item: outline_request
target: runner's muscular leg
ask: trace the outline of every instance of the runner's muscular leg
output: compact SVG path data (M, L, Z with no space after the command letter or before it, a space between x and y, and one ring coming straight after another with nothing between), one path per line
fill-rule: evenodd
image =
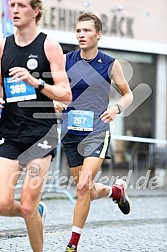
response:
M45 181L47 173L49 169L51 159L51 155L50 155L41 159L37 159L33 160L27 164L27 171L21 194L21 208L22 214L25 220L30 240L31 245L34 252L42 252L43 250L43 225L42 220L39 213L38 208L39 203L42 191L43 182Z
M77 193L78 197L76 205L74 211L74 216L73 225L78 227L83 228L84 225L88 215L90 207L90 203L92 199L92 189L94 192L94 186L93 181L103 161L103 159L95 157L88 157L84 159L84 161L83 166L80 166L73 168L70 169L71 173L75 178L76 176L75 180L77 184Z
M103 159L96 157L89 157L85 159L85 165L84 165L82 170L83 174L82 177L84 178L83 180L83 184L86 177L84 175L84 168L86 172L85 172L87 175L87 171L89 168L90 170L89 175L90 173L90 179L89 183L91 183L90 190L90 194L91 200L99 199L108 196L110 192L110 186L102 184L103 183L94 183L94 179L97 174L98 171L102 164L103 160ZM86 168L88 167L88 169ZM90 165L91 164L91 167ZM90 166L90 168L89 167Z
M13 160L1 157L0 158L0 196L0 215L7 216L21 216L20 205L20 203L16 201L14 201L14 190L17 183L19 177L21 173L21 168L19 165L17 160Z

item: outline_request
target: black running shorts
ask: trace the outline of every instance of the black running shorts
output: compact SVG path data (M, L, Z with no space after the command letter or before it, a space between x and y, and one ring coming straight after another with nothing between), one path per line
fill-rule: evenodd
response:
M10 138L2 139L0 142L0 157L2 157L14 160L19 160L20 165L25 166L28 161L38 158L41 158L49 155L53 155L52 156L53 159L55 155L55 145L57 144L57 140L55 137L54 141L55 141L53 144L53 138L51 142L50 140L51 139L47 137L47 135L43 137L41 136L26 136Z
M109 131L105 132L101 132L96 134L90 134L87 136L81 136L77 135L69 134L68 133L63 137L62 142L67 159L70 168L82 165L83 163L84 158L89 157L98 157L104 159L110 159L111 157L111 151L110 136Z

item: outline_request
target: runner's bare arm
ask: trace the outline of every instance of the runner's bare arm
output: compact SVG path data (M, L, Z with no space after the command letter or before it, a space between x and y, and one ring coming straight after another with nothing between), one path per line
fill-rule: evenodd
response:
M61 112L67 108L67 104L59 101L54 101L54 108L56 113L60 113ZM66 55L64 55L64 58L66 64Z
M60 101L65 103L69 103L70 102L72 98L71 91L68 79L67 74L65 70L65 61L64 59L62 50L59 44L60 43L55 42L53 39L48 37L45 44L45 52L48 59L50 63L51 71L54 82L55 85L54 85L52 89L52 93L54 94L53 100ZM48 91L46 88L43 92L44 94L48 94L44 91L48 92L50 87L48 87Z
M132 102L133 100L133 95L131 90L124 76L122 68L118 60L115 60L111 71L111 78L115 83L122 96L118 102L118 103L124 111ZM120 112L118 106L118 105L113 106L115 107L109 108L101 115L102 122L103 121L106 123L108 123L114 120L116 115Z
M126 108L132 103L133 99L133 95L129 86L124 76L122 68L118 60L115 60L115 61L112 68L111 75L111 76L122 96L118 102L123 108L124 109Z
M62 50L58 42L57 42L53 39L49 37L47 37L45 41L44 46L45 53L47 58L50 63L51 74L54 81L54 85L53 86L49 84L45 83L45 85L41 92L52 100L61 101L68 104L70 102L72 98L70 86L69 84L67 75L65 69L65 63ZM38 88L39 84L39 80L32 76L26 68L16 67L15 67L11 69L9 74L13 79L17 79L17 81L23 80L24 81L30 85L36 87L34 88Z
M3 50L5 41L5 39L1 39L3 40L0 40L0 108L1 108L5 107L2 105L6 102L3 100L3 94L2 81L1 66L1 62Z

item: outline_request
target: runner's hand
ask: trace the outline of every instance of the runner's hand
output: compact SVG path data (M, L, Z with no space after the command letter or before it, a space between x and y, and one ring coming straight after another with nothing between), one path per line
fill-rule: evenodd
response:
M112 108L108 108L103 114L102 113L100 117L103 122L105 123L109 123L114 120L116 115L117 115L117 112L115 108L114 107Z
M4 108L5 101L1 98L0 99L0 109Z
M38 87L38 80L32 76L26 68L18 67L14 67L10 69L9 70L9 76L12 76L12 79L16 81L16 82L23 81L32 86L37 87Z
M67 105L61 102L57 101L53 101L54 105L54 108L56 113L60 113L61 112L67 108Z

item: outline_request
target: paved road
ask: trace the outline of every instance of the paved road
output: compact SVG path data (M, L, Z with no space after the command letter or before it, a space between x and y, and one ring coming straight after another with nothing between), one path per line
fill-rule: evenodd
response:
M144 252L167 252L167 197L166 190L157 191L155 192L146 190L145 193L142 189L141 193L136 194L134 191L130 191L133 209L131 213L127 216L124 216L113 202L109 199L103 199L92 202L91 210L80 242L79 252ZM45 224L45 252L64 252L66 244L70 236L72 219L73 205L68 199L48 198L45 197L44 200L48 207L48 212ZM0 217L0 252L5 252L9 251L16 252L31 252L28 239L26 233L24 221L20 218L10 218Z

